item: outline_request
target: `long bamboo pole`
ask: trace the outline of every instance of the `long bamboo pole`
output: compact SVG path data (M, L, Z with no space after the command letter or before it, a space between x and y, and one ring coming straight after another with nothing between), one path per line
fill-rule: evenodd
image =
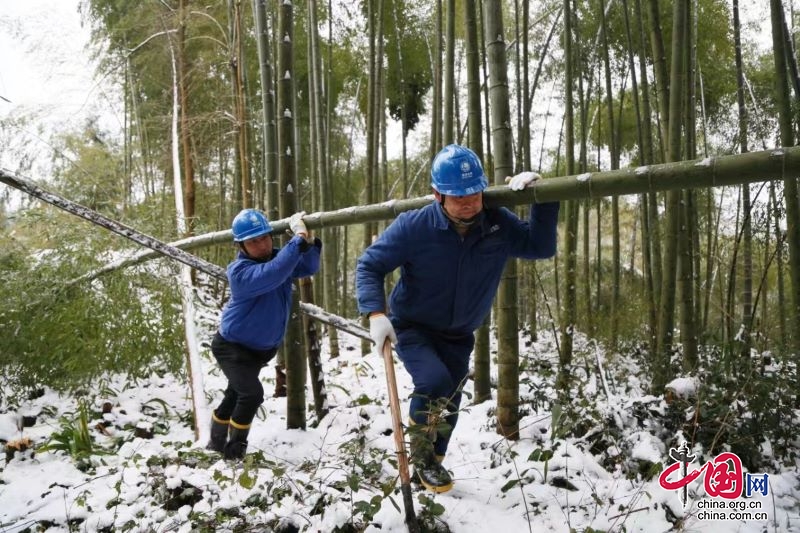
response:
M544 179L537 182L536 186L522 191L513 191L504 186L489 187L484 193L484 201L487 206L510 206L541 202L571 200L619 195L638 194L688 188L707 188L783 179L787 176L800 175L800 147L791 147L690 161L671 163ZM303 219L309 229L340 226L391 219L403 212L423 207L433 200L432 195L412 199L392 200L372 205L348 207L336 210L309 214ZM231 230L222 230L172 242L170 245L183 250L199 249L215 244L230 243L232 238ZM110 271L141 263L162 255L157 251L146 250L109 264L86 276L96 277ZM275 234L288 230L288 218L270 222ZM16 187L13 182L25 182L0 169L0 181Z
M567 176L539 180L535 186L521 191L513 191L504 186L494 186L484 190L484 201L487 206L509 206L556 201L596 198L615 195L639 194L681 189L719 187L780 179L800 175L800 146L725 156ZM391 219L403 212L423 207L433 200L432 195L412 199L394 200L363 206L357 206L306 215L303 219L309 229L357 224ZM221 230L173 242L167 245L182 250L190 250L232 241L231 230ZM95 271L96 275L120 268L134 265L165 254L153 246L139 242L154 251L144 251ZM0 168L0 182L25 191L39 188L31 182ZM270 222L274 233L281 233L289 229L288 218ZM195 261L200 259L186 254Z

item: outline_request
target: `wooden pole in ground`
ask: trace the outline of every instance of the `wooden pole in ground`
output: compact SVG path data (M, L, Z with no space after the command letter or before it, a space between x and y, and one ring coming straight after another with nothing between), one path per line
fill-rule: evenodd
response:
M413 504L411 490L408 455L406 450L402 420L391 346L391 342L387 338L382 350L389 396L389 400L395 444L398 460L398 465L405 510L405 521L410 533L416 533L420 531Z

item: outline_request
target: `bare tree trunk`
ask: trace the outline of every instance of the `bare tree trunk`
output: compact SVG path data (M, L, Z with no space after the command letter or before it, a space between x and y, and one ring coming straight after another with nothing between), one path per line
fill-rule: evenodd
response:
M405 102L407 97L408 86L405 74L404 61L401 44L403 41L404 36L401 31L402 28L401 19L397 3L393 3L394 34L396 43L398 68L400 76L401 94L402 101ZM402 130L401 141L402 139L401 156L401 198L407 198L409 193L408 188L408 161L407 157L408 117L407 106L402 104L400 112L400 119Z
M678 272L681 306L681 323L680 327L683 352L683 368L687 371L696 370L698 363L697 328L694 299L695 287L694 265L695 265L693 240L697 230L694 194L692 190L686 190L681 192L682 198L682 216L680 221L681 227L679 234L679 268ZM682 158L693 159L695 154L695 134L696 124L695 103L695 81L696 43L695 26L692 22L693 18L692 2L688 1L685 10L685 29L688 45L684 47L686 56L684 61L685 69L685 95L683 99L683 139L685 147Z
M375 171L377 167L377 154L376 150L378 130L375 126L376 122L375 118L378 96L378 78L379 74L377 52L378 26L381 22L375 13L375 1L367 0L367 4L369 47L368 87L367 94L366 139L365 182L364 188L366 195L366 201L369 205L375 201L375 191L377 187L377 177ZM367 223L364 227L363 246L364 250L370 245L377 232L377 225ZM361 346L363 355L370 353L372 347L370 342L363 340ZM363 316L363 324L368 327L368 319Z
M484 76L483 82L485 90L483 92L484 116L484 120L486 139L484 146L484 167L487 172L494 167L494 159L492 155L492 139L489 98L489 71L487 65L487 58L488 54L486 44L488 40L486 29L483 5L483 0L477 0L476 8L479 16L480 29L478 35L482 35L480 50L481 50L481 58Z
M209 419L208 409L204 389L202 366L195 323L194 294L191 268L187 265L182 265L178 279L178 283L180 290L184 322L187 373L191 392L194 421L195 437L199 440L205 440L208 436L205 421ZM179 74L174 46L170 43L170 50L172 62L173 86L173 100L171 142L175 208L176 208L176 224L179 235L187 232L185 215L183 208L180 159L179 152L180 143L178 129L180 100L179 87Z
M183 212L185 217L184 236L194 235L195 209L195 184L191 130L189 126L187 84L189 73L187 62L185 45L186 13L189 0L179 0L179 17L176 48L176 57L178 72L179 115L180 131L180 142L183 165Z
M328 148L326 144L328 125L325 119L323 78L321 56L320 58L316 0L308 0L309 36L311 52L311 67L310 74L314 89L309 96L312 102L314 135L315 143L313 147L317 168L312 170L311 175L316 170L318 177L318 190L320 194L320 206L323 211L330 211L334 206L330 171L327 158ZM329 310L335 309L336 299L337 269L332 267L336 264L338 253L335 232L331 230L326 230L322 233L325 244L323 248L323 258L324 264L330 266L322 271L324 307ZM328 333L330 357L334 358L339 356L338 334L335 328L329 326Z
M443 46L442 17L442 0L435 0L435 19L434 24L436 29L435 34L436 42L434 48L434 55L432 63L433 71L433 88L430 144L429 155L429 160L432 161L439 150L443 147L442 134L442 94L443 90L442 83L442 74L443 70L442 55Z
M646 281L648 289L648 317L650 340L650 352L655 354L657 347L658 322L657 313L662 278L661 271L662 258L661 251L661 233L657 210L657 196L653 193L643 195L643 250L646 246L650 266L646 270ZM653 146L653 135L650 121L651 113L650 92L646 62L646 49L647 41L643 14L641 6L641 0L634 0L635 15L639 32L639 69L642 86L641 90L642 104L642 143L641 148L643 164L652 164L656 162Z
M782 351L788 349L789 344L787 328L788 319L786 311L786 298L785 294L783 246L785 236L780 226L780 209L775 189L774 183L770 183L770 206L773 214L774 226L774 234L776 245L776 257L777 299L778 303L777 305L780 345Z
M667 65L660 20L660 13L658 0L647 0L648 10L650 21L650 31L653 62L656 86L656 93L658 101L661 128L659 132L661 161L666 160L667 151L666 147L669 137L669 125L670 113L669 104L670 100L669 87L672 86L668 77Z
M655 192L641 195L642 205L643 252L645 256L645 273L648 298L648 326L650 354L656 354L658 342L658 314L662 276L661 232L657 206L658 198ZM642 86L641 92L642 102L642 140L641 151L643 164L651 164L655 162L655 157L653 147L653 136L650 120L651 112L649 83L645 58L646 36L640 0L635 0L635 10L639 33L639 69Z
M328 413L327 391L320 353L320 345L315 322L305 313L302 318L306 341L306 356L308 363L312 392L314 400L317 423ZM313 305L314 301L312 278L308 277L300 279L301 298L304 302Z
M620 289L620 272L621 266L620 261L620 237L619 214L619 201L617 196L613 196L611 208L612 212L612 283L610 345L616 348L617 342L619 322ZM614 123L612 82L609 54L609 49L605 8L605 0L600 1L600 11L603 41L603 57L607 106L609 141L611 160L611 170L619 169L620 159L620 153L616 141L616 130ZM598 262L597 269L603 266Z
M241 201L241 207L245 208L253 206L253 193L249 157L247 106L244 77L244 65L240 3L236 0L228 0L230 21L231 51L230 66L234 105L234 128L236 144L237 175L240 179Z

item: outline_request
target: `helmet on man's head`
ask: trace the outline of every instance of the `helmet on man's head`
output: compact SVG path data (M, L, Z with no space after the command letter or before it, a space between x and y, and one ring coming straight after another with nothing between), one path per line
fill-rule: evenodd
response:
M471 149L456 144L452 144L445 147L435 156L431 167L432 187L442 195L462 196L471 195L483 191L488 185L488 180L484 173L480 160Z
M237 214L232 223L233 241L240 242L267 234L271 233L272 228L264 214L255 209L244 209Z

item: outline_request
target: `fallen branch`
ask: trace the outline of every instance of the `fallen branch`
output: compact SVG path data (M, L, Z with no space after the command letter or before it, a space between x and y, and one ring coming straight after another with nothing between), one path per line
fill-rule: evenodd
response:
M172 245L168 244L105 216L95 211L46 190L20 177L12 175L0 168L0 181L75 215L135 242L152 250L161 256L166 256L220 280L227 282L226 272L223 268ZM348 333L364 339L370 339L368 331L357 323L327 312L318 307L300 302L300 309L316 320L329 324ZM112 269L104 268L68 282L72 284L97 277L98 272L110 272ZM273 224L274 228L284 230L288 227L288 221L282 225ZM229 230L227 239L231 240Z

